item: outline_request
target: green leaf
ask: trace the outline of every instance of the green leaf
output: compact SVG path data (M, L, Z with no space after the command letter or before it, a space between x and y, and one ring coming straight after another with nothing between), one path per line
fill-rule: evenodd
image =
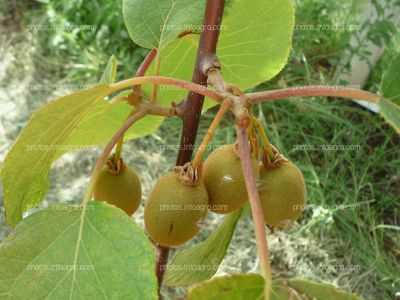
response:
M280 72L286 64L290 51L294 25L294 9L291 0L270 0L266 3L265 1L256 1L236 0L228 15L222 23L226 28L222 27L222 29L217 51L218 56L222 64L223 75L228 82L234 83L244 90L259 84L272 78Z
M226 81L237 85L244 90L255 86L276 76L286 64L290 50L294 24L294 9L290 0L270 0L267 5L262 1L256 1L236 0L230 10L228 15L223 19L217 51L218 56L222 64L222 71ZM199 35L188 35L172 42L164 48L161 57L160 75L174 77L185 80L191 81L199 39ZM186 97L187 92L173 87L160 87L159 100L161 104L168 105L173 101L177 102ZM207 100L204 105L205 109L215 105L215 101ZM143 87L147 97L151 94L151 86L147 85ZM154 62L149 69L146 75L154 74Z
M302 279L288 279L288 285L299 293L307 295L310 299L327 300L363 300L356 295L346 291L338 289L334 286L329 284L315 282Z
M238 221L242 213L242 209L241 209L225 217L223 223L204 241L189 248L179 252L174 256L168 266L166 273L165 272L164 284L168 286L184 286L203 281L212 277L217 271L226 253L228 247L230 243ZM195 269L191 267L195 265Z
M236 275L216 277L211 280L202 283L191 288L188 295L187 300L234 300L257 299L264 299L264 281L263 277L257 274L239 274ZM337 289L331 285L318 283L301 279L277 279L272 282L271 300L285 300L289 299L310 300L363 300L359 297L346 291Z
M101 83L112 84L115 82L117 69L117 61L114 55L113 54L110 58L99 82Z
M400 106L400 83L399 85L400 79L400 54L398 54L392 61L389 67L382 77L381 88L382 93L385 98L390 100Z
M53 102L44 106L35 113L21 132L17 140L12 147L5 159L2 171L3 187L3 191L7 221L12 225L16 225L22 218L22 213L31 207L40 203L44 197L49 185L49 170L52 162L55 157L57 152L69 135L79 124L82 120L111 90L109 86L105 84L98 84L89 89L76 92L60 98Z
M161 49L171 41L175 39L184 32L198 32L203 19L205 4L205 0L124 0L122 8L124 20L129 34L132 40L140 46L151 49L156 48Z
M400 134L400 106L396 105L395 103L384 98L380 98L378 104L380 108L380 112L384 119L395 129L398 134Z
M159 71L159 76L167 76L185 80L191 81L192 74L195 63L196 51L198 40L198 38L191 35L189 35L182 38L175 40L164 48L161 57L161 63ZM182 99L186 98L188 91L174 86L159 86L158 103L168 106L173 102L179 103ZM143 85L142 88L146 99L150 99L152 92L152 85ZM146 73L147 77L154 74L154 67L155 63L153 62ZM210 106L214 105L216 104L209 99Z
M52 162L64 154L71 151L105 145L125 121L133 107L124 102L118 101L110 102L102 99L111 92L111 88L105 84L99 84L90 89L77 92L60 98L42 108L34 114L28 123L23 129L20 135L5 159L1 174L3 179L3 191L7 220L14 227L22 218L22 214L33 206L41 203L48 189L49 183L49 172ZM146 116L129 129L125 136L126 140L142 137L153 133L162 123L164 118L156 116Z
M94 201L85 206L69 206L63 205L51 206L44 210L34 213L20 223L12 234L0 246L0 298L5 299L129 299L157 299L157 282L154 269L155 257L152 245L142 231L124 212L117 208L100 201Z
M209 281L207 281L190 289L187 300L201 300L205 299L210 300L228 300L263 299L263 294L264 280L260 275L252 274L239 274L237 275L216 277Z
M82 120L63 143L65 149L58 150L54 160L68 152L90 146L101 146L107 144L114 134L120 128L127 118L133 107L127 103L125 98L133 91L125 90L117 94L111 101L101 100ZM163 117L148 115L137 122L125 133L124 140L128 140L146 136L156 131L163 121ZM109 60L106 68L99 82L106 82L110 84L115 82L117 67L117 59L112 55Z
M55 159L56 159L67 152L85 147L100 146L107 144L108 142L125 121L129 113L134 107L124 102L110 102L102 99L87 115L62 143L66 148L57 152ZM127 132L124 139L127 140L143 137L152 133L157 130L162 123L164 119L163 117L148 115L133 125Z

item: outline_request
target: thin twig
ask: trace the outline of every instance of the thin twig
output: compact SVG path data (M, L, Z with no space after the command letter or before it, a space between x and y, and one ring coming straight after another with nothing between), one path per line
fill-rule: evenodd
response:
M144 76L150 66L156 55L158 51L155 48L149 51L149 52L144 59L139 67L136 72L135 77L140 77ZM123 142L124 138L123 134L117 144L116 150L115 151L114 160L115 164L118 164L121 155ZM133 93L138 99L141 97L142 93L141 85L136 85L134 86L133 87ZM129 114L128 119L135 111L136 113L136 108Z
M159 72L161 63L161 51L157 51L156 60L155 58L154 74L152 75L156 76L159 76ZM157 103L158 90L158 86L159 85L155 84L153 86L153 91L152 95L151 102L155 104Z
M253 123L251 123L248 129L248 133L251 147L251 151L254 155L254 156L258 158L259 152L259 145L257 136Z
M106 147L104 149L101 155L97 161L94 169L92 173L88 187L86 191L84 199L82 204L85 205L90 201L93 193L93 188L99 174L106 162L112 150L117 143L127 130L135 123L140 119L145 116L147 112L143 110L140 110L130 117L120 128L114 135L110 140Z
M357 89L336 88L324 86L305 86L303 87L297 87L253 93L247 94L252 104L262 102L278 99L282 99L294 97L306 97L315 96L334 97L338 97L348 99L356 99L365 101L373 103L377 103L377 102L380 97L379 95L369 92Z
M160 85L164 85L175 86L187 90L192 91L193 93L208 97L221 103L224 98L214 91L210 90L206 87L199 84L173 78L160 76L145 76L143 77L138 77L125 80L119 82L111 85L112 92L120 90L129 87L137 85L148 84L152 84L156 83Z
M115 165L118 165L119 162L121 157L122 151L122 147L124 139L124 133L120 138L118 142L117 141L116 149L114 155L114 161ZM136 113L139 109L140 108L136 107L132 110L131 110L127 117L127 120Z
M136 72L135 77L143 77L147 71L155 57L156 57L157 51L157 49L155 48L150 51L142 62ZM136 95L141 95L142 90L141 89L141 85L135 85L133 88L134 91Z
M196 154L193 160L193 166L196 170L199 166L206 150L209 144L213 137L218 126L224 115L229 108L232 102L229 98L223 101L219 109L205 135L197 153Z
M262 125L262 124L256 117L252 116L252 122L257 130L260 136L264 152L265 150L267 154L270 157L271 161L274 159L274 154L267 135Z
M248 141L247 128L236 126L237 137L239 144L239 152L244 176L253 218L255 232L257 244L258 254L260 261L260 266L262 274L265 280L264 292L265 300L269 300L272 286L271 277L271 273L269 256L266 235L263 211L262 209L260 197L257 188L256 180L254 177L254 172L252 166Z

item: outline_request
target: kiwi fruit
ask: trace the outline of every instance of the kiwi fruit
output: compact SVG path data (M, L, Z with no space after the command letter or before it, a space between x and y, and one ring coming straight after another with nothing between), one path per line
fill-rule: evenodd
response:
M279 228L286 228L296 221L304 209L304 207L306 200L306 188L304 178L302 173L298 167L293 163L288 161L282 163L279 167L272 169L261 167L259 186L259 191L265 222L268 225Z
M135 171L130 166L122 165L122 168L117 172L109 168L109 166L105 166L101 171L94 186L93 196L95 200L105 201L120 208L121 209L130 216L137 210L140 205L142 193L141 190L141 186L139 178Z
M199 223L205 216L207 211L208 199L207 191L203 182L199 180L193 185L183 183L180 173L170 172L161 177L150 193L144 209L144 219L146 231L153 241L162 246L169 247L176 247L183 244L193 238L200 230Z
M247 191L241 165L241 161L237 153L235 144L231 144L222 146L212 152L204 163L203 169L204 175L203 179L209 195L209 209L214 212L220 214L226 214L234 211L241 207L248 199ZM252 156L252 164L255 178L258 179L259 175L259 168L256 159Z

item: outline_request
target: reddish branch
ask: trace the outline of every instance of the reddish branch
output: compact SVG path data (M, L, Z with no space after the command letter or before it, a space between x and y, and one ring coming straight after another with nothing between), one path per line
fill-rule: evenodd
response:
M380 96L369 92L357 89L347 89L338 87L320 86L305 86L303 87L295 87L277 90L272 90L263 92L251 93L246 95L250 98L252 103L264 102L276 99L281 99L293 97L319 96L332 97L338 97L351 99L355 99L367 101L372 103L376 103Z
M219 34L219 29L222 19L225 4L225 0L207 0L203 22L205 30L201 33L196 60L195 67L192 78L193 83L206 86L207 78L204 71L204 65L210 63L215 55ZM193 145L195 144L200 117L204 99L204 96L192 91L190 91L185 101L183 115L183 127L181 136L180 149L177 159L176 165L181 166L190 161L193 153ZM156 268L159 287L161 287L164 274L165 266L168 262L169 248L159 248L159 256Z
M135 77L140 77L144 76L150 66L152 62L156 56L157 52L157 48L156 50L155 48L150 51L142 62L138 69L137 69ZM141 95L141 87L139 84L138 86L134 86L133 89L136 95Z
M269 299L269 295L271 290L271 274L268 249L266 237L265 226L263 212L261 205L261 202L257 187L256 180L254 176L254 172L252 166L248 141L247 128L236 126L237 137L239 145L239 152L247 191L249 196L249 200L251 208L257 244L258 254L260 261L260 268L265 281L265 299Z
M219 94L214 91L210 90L205 86L191 82L183 80L168 77L160 76L146 76L144 77L137 77L121 81L110 86L115 91L123 89L127 87L145 84L153 84L174 86L183 89L193 91L193 93L199 94L208 97L217 101L221 103L224 98Z
M145 110L139 110L125 121L125 122L118 130L110 140L104 149L95 166L90 180L89 187L86 192L84 201L82 202L85 204L90 201L92 196L93 190L93 186L97 179L98 175L109 157L112 150L117 143L126 132L133 124L146 115L147 111Z
M196 60L195 67L192 78L192 82L198 84L206 86L207 78L204 71L204 65L210 63L215 56L220 26L224 9L225 0L208 0L205 11L205 15L203 24L205 29L201 34L199 44ZM204 96L203 96L191 91L188 95L185 105L185 112L183 118L183 125L181 137L181 147L178 155L176 165L182 165L191 160L193 149L196 139L199 121L204 99Z

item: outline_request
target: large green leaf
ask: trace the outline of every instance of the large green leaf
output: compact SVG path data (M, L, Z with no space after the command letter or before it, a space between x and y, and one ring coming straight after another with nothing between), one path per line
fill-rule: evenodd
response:
M198 32L203 19L205 0L124 0L122 8L124 20L129 34L132 39L136 44L149 49L154 48L161 49L170 42L175 39L181 34L185 32Z
M263 1L257 1L235 0L228 14L223 20L217 50L217 54L222 64L223 75L226 81L237 85L244 90L255 86L272 78L282 70L286 63L290 50L294 24L294 9L290 0L271 0L267 3ZM163 49L161 62L160 75L174 77L190 81L191 80L199 38L199 35L189 35L174 41ZM187 91L172 87L160 87L159 98L160 103L168 105L173 101L178 101L186 97ZM204 105L205 109L216 104L211 100L207 100ZM151 95L151 87L147 85L144 89L147 95ZM147 75L154 74L154 63L149 69Z
M164 284L170 286L184 286L203 281L212 277L217 271L226 253L228 247L230 243L238 221L242 213L242 209L241 209L225 217L223 223L204 241L189 248L179 252L174 256L168 266L164 280Z
M53 102L44 106L33 115L26 126L22 130L17 140L12 147L5 159L2 171L3 187L3 191L7 220L12 225L16 225L22 218L22 213L31 207L40 203L44 197L49 185L49 170L52 162L60 148L69 135L80 123L84 118L104 97L110 93L111 89L107 84L98 84L89 89L76 92L60 98Z
M224 20L217 51L218 56L221 61L223 68L223 75L228 82L234 83L243 89L247 89L265 81L269 80L279 73L286 64L291 46L294 23L294 9L291 0L248 1L244 0L235 0L228 15Z
M381 114L388 123L400 134L400 106L395 104L395 103L384 98L379 99L379 100L378 104L380 108L380 112Z
M33 300L56 299L157 299L157 282L154 269L155 257L152 245L139 227L123 212L119 209L100 201L94 201L85 207L63 206L51 206L44 210L34 213L20 223L15 230L0 246L0 299L29 299Z
M89 89L73 93L58 99L42 108L34 114L22 131L6 158L2 169L3 187L7 220L11 225L16 225L22 218L23 212L40 203L43 199L48 189L49 183L49 172L52 162L67 152L95 146L105 145L122 125L133 107L122 101L109 102L103 99L111 92L110 86L105 84L98 84ZM126 140L145 136L154 132L163 122L164 118L156 116L146 116L129 129L125 136ZM116 60L112 55L101 80L111 83L114 82L116 74Z
M264 299L264 280L260 275L254 274L240 274L236 275L217 277L196 286L190 289L187 300L239 300L256 299L260 300ZM318 283L301 279L278 279L273 281L272 285L271 300L286 300L290 299L307 300L363 300L354 294L336 288L332 285Z
M381 86L381 90L384 97L392 101L398 105L400 105L400 54L398 54L393 60L387 70L384 74L382 78Z

